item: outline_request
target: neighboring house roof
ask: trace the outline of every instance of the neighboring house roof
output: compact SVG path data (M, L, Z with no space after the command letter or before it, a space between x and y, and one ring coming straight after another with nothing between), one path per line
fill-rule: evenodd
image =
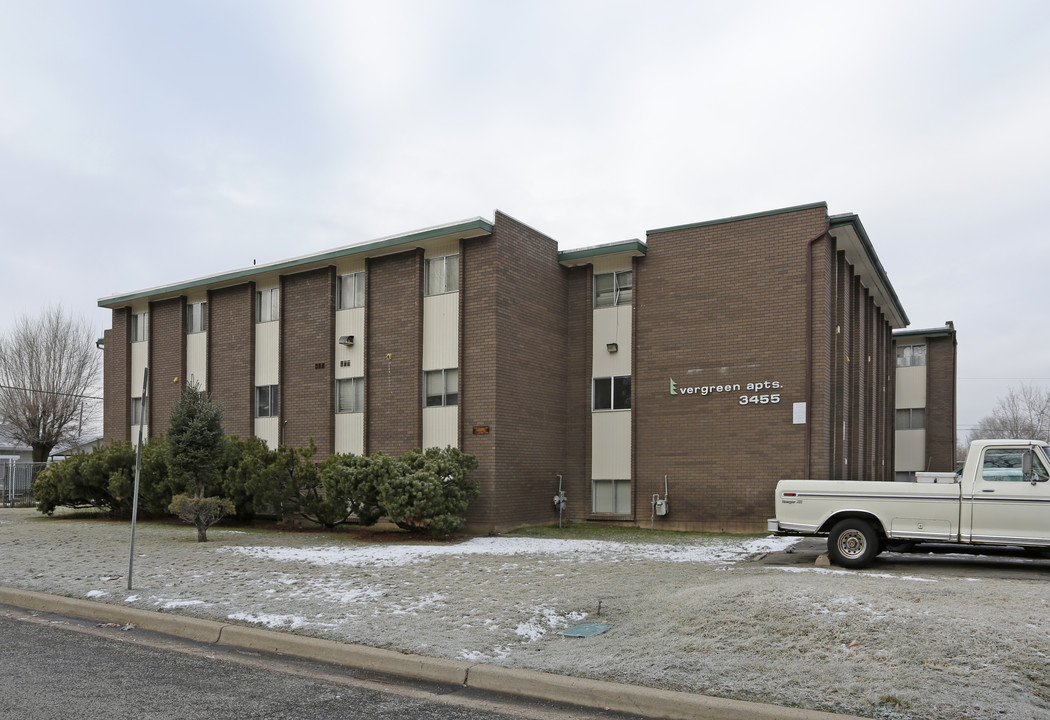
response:
M28 452L32 453L32 448L17 440L13 436L13 432L9 426L0 424L0 454L11 454L11 452L21 453Z
M96 449L100 448L103 444L103 437L93 437L95 438L85 439L75 445L51 454L55 457L64 457L73 455L80 452L92 452Z

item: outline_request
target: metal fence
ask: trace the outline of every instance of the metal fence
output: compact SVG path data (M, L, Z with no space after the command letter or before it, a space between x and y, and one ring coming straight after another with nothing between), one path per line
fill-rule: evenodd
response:
M9 507L33 505L34 501L32 489L32 482L48 463L0 461L0 506Z

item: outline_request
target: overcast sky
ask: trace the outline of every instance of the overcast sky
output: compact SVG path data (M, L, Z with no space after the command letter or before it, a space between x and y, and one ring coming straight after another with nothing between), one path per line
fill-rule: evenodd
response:
M959 341L959 423L965 428L990 412L996 397L1025 379L1050 387L1050 326L1047 322L1050 188L1050 2L707 2L439 1L0 0L0 331L18 315L57 302L104 331L111 323L98 298L396 234L502 210L558 239L564 249L645 236L645 230L825 200L831 213L858 213L915 329L956 323Z

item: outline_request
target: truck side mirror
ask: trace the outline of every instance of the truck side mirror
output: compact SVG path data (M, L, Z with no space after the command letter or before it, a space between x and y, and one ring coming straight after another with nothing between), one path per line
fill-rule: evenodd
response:
M1031 482L1034 486L1036 483L1036 479L1034 475L1033 462L1033 452L1031 448L1029 448L1022 453L1022 472L1024 480Z

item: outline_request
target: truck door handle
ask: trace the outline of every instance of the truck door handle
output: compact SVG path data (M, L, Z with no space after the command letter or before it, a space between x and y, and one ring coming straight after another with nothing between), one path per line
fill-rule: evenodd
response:
M981 492L990 493L994 492L996 491L992 488L985 488L981 490L983 491Z

